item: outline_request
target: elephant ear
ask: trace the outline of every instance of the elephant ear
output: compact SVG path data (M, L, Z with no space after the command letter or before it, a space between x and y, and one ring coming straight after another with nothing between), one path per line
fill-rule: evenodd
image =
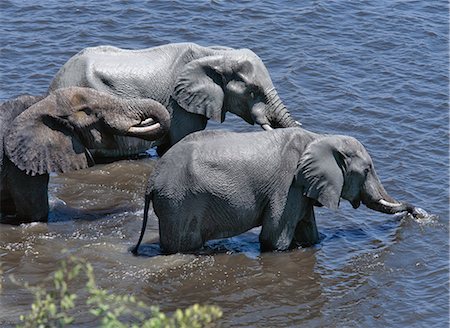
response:
M9 129L9 132L4 141L5 151L6 156L20 169L31 175L42 174L53 172L63 173L72 170L76 170L88 167L89 160L92 160L87 151L76 135L73 127L69 124L67 118L70 116L56 104L55 96L52 95L39 102L25 111L14 119ZM60 108L62 113L56 113Z
M185 67L178 77L174 90L173 97L182 108L189 112L202 115L212 119L218 122L222 122L225 118L225 112L223 109L224 98L223 83L224 56L209 56L189 62Z
M337 209L339 205L341 195L344 183L344 172L345 162L343 158L343 154L339 151L335 137L325 137L309 144L305 150L298 167L296 177L304 187L304 194L308 197L316 200L328 208L333 209Z
M0 104L0 174L1 172L1 166L3 165L4 145L3 139L6 137L9 128L12 122L18 115L31 106L44 98L43 96L20 95L16 98L8 100Z

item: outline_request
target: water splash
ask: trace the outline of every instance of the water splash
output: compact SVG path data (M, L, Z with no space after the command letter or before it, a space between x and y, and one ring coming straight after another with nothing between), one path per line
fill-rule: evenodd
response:
M49 205L50 211L55 210L55 209L67 206L67 203L63 200L59 198L55 195L50 193L48 201L49 201Z
M411 218L415 221L421 223L429 223L437 221L439 217L437 215L431 214L430 214L425 210L421 208L417 207L415 207L413 213L408 213L407 216Z

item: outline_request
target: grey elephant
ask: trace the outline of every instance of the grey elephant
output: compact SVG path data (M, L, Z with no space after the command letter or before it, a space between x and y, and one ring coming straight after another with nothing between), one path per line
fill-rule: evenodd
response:
M175 145L159 160L150 178L146 193L143 226L139 240L132 252L136 255L143 237L148 217L149 203L153 201L153 209L159 220L160 246L165 253L190 252L199 249L208 240L235 236L255 227L262 226L259 238L262 251L283 250L300 245L308 246L318 243L320 239L314 216L314 206L323 206L333 209L337 209L341 198L346 199L356 208L362 203L374 210L391 214L406 211L414 214L415 208L409 204L397 202L387 194L375 172L372 160L364 146L353 137L317 134L300 128L286 128L266 132L238 133L219 131L205 131L191 134Z
M89 88L71 87L57 90L47 97L23 96L2 103L0 109L0 213L1 221L15 224L33 221L46 221L49 209L47 191L50 172L64 172L86 168L94 164L88 149L100 149L117 147L113 136L124 135L150 140L162 137L170 128L170 116L166 108L156 101L148 99L124 99Z
M232 112L251 124L255 123L267 130L273 128L299 126L298 122L293 119L276 92L268 71L261 59L249 49L234 49L222 47L205 47L190 43L180 43L139 50L127 50L109 46L86 48L68 60L55 76L49 88L50 93L61 87L76 86L88 87L125 97L134 97L151 98L163 104L171 113L172 121L170 130L165 138L152 143L128 138L119 143L120 149L94 151L93 156L122 156L139 152L154 146L158 146L158 153L161 154L189 133L205 129L208 118L222 123L227 112Z

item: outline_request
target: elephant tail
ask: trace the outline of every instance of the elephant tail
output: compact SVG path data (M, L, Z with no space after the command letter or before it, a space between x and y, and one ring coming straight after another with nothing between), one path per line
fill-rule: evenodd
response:
M150 193L146 193L145 197L144 214L143 220L142 227L139 239L136 245L131 251L133 255L137 256L138 254L138 249L143 239L145 232L148 219L148 215L150 204L152 197L153 193L151 191Z

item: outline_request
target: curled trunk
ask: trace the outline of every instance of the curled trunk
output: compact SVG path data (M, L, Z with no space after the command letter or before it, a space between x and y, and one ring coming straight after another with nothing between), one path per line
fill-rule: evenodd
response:
M93 89L71 87L73 88L59 89L61 93L65 92L68 99L72 94L71 106L83 108L88 107L95 112L97 117L101 118L102 122L114 130L114 134L138 137L147 140L155 140L161 138L170 129L170 114L164 106L155 100L149 99L123 98L110 94L97 91Z
M99 124L107 126L112 133L109 138L114 141L107 143L112 146L99 145L91 146L95 144L88 141L86 145L94 157L118 157L132 155L154 146L159 142L156 141L160 139L170 130L170 114L166 108L158 102L151 99L123 98L110 94L100 93L93 89L89 89L85 88L83 92L84 98L79 100L95 111L100 119ZM91 138L89 130L79 132L87 139Z
M125 135L137 137L150 141L155 140L163 137L170 129L170 115L167 109L161 104L151 99L132 99L130 100L122 100L123 106L127 107L132 112L140 119L140 123L127 129Z

